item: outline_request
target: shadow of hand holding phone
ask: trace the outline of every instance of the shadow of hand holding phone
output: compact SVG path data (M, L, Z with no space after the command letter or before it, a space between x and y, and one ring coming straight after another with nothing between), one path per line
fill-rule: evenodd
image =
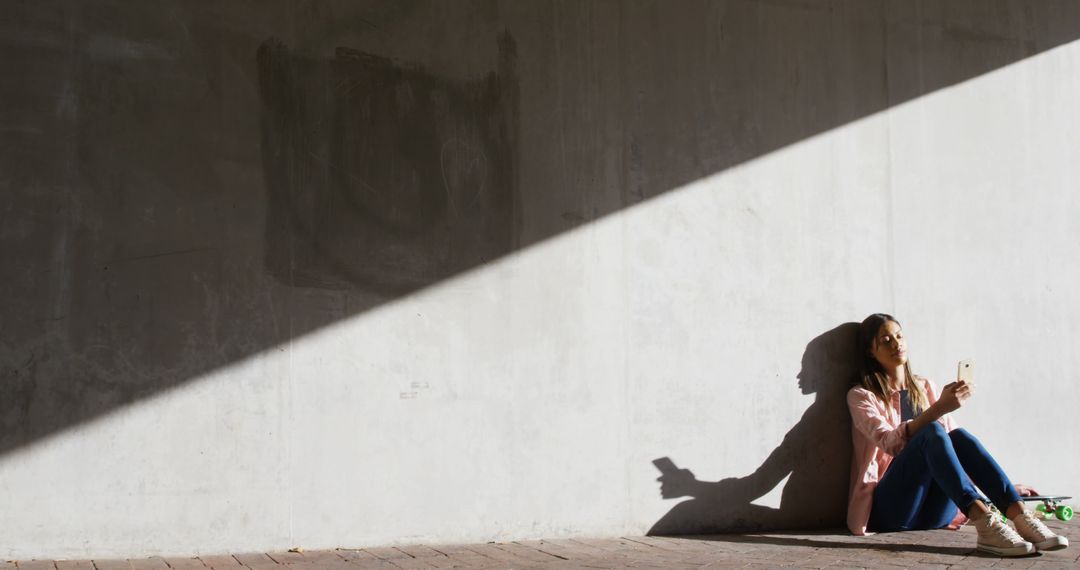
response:
M754 472L742 477L731 477L712 482L698 480L691 470L679 467L666 456L653 462L660 471L661 495L664 499L692 497L678 504L651 527L648 535L672 535L800 528L823 528L844 526L851 458L850 418L844 397L856 374L855 365L856 323L845 323L816 337L808 343L803 355L798 385L803 394L815 394L815 400L780 443ZM779 507L775 508L754 503L786 479Z

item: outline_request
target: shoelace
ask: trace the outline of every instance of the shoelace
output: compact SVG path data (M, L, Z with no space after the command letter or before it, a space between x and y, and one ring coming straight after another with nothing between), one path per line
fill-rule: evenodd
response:
M1028 512L1024 512L1021 516L1029 529L1040 536L1040 542L1049 538L1054 535L1043 523Z
M1000 537L1011 543L1026 542L1014 529L994 515L990 515L990 519L988 528L991 529Z

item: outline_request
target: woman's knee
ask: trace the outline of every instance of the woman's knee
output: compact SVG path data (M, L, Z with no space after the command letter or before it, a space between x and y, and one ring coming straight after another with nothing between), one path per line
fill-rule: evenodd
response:
M963 441L977 441L973 435L964 428L956 428L949 432L949 436L954 442Z
M948 433L940 423L935 421L923 427L916 435L914 439L923 441L930 440L948 440L950 436Z
M981 444L977 438L964 428L956 428L948 433L948 434L954 445L959 448L981 448Z
M948 437L948 433L940 422L934 421L924 427L919 434L925 433L934 437Z

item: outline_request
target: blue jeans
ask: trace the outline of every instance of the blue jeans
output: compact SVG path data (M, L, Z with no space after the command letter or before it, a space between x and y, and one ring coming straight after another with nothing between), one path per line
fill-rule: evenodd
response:
M976 500L984 499L975 485L986 493L1001 512L1005 512L1009 505L1021 500L1014 486L998 464L977 439L961 427L947 433L941 423L933 422L919 431L894 459L875 489L869 523L870 530L881 532L943 528L952 521L958 508L965 513Z

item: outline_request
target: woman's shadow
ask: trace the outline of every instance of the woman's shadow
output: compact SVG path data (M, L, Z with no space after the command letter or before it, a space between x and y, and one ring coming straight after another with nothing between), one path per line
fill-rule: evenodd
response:
M661 494L666 499L688 496L692 498L678 504L653 525L648 535L700 534L771 529L840 527L844 525L851 460L850 416L846 406L845 395L855 376L855 353L857 323L845 323L818 336L809 342L803 354L798 385L803 394L815 394L815 401L754 473L741 477L726 478L716 482L699 481L689 469L680 469L667 457L653 461L661 471ZM790 475L783 489L779 509L752 504Z

